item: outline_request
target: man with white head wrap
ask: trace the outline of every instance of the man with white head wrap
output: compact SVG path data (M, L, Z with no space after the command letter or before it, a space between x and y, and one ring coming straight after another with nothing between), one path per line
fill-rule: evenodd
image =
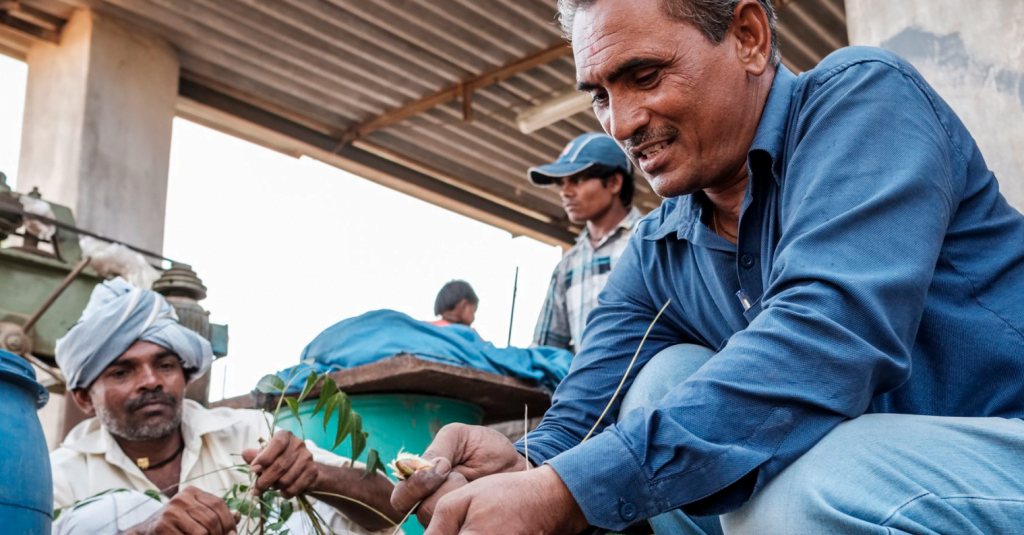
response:
M269 436L265 420L258 410L207 409L183 396L186 384L207 372L213 359L209 342L178 323L174 310L161 295L117 279L97 286L79 322L57 344L56 359L68 382L68 395L86 414L97 416L76 426L52 455L55 507L65 509L55 525L55 535L99 535L168 533L178 535L234 535L237 520L220 497L235 484L248 484L247 475L228 468L239 463L238 453L258 477L255 485L260 492L275 487L286 497L317 492L346 496L367 504L396 521L402 518L388 503L393 484L380 473L361 481L363 470L349 461L301 440L285 430ZM378 530L389 533L391 523L353 502L319 494L315 506L336 533L368 534ZM299 515L294 515L289 526L294 534L306 533ZM160 503L145 495L146 490L161 494ZM117 489L95 500L90 498Z

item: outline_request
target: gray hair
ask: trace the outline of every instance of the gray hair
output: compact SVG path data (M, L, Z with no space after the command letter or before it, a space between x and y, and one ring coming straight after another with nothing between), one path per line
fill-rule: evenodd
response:
M732 22L734 10L740 0L662 0L668 15L675 19L692 24L710 41L716 44L721 43ZM591 6L598 0L558 0L559 22L566 37L571 38L573 22L577 11ZM766 13L771 33L771 49L770 62L773 67L778 67L781 60L776 29L776 16L772 0L757 0Z

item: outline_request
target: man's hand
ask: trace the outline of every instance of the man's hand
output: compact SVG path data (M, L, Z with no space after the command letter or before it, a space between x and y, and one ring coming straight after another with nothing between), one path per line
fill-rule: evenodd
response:
M128 531L128 535L235 535L238 516L230 511L222 499L193 487L188 487L175 495L165 506L143 523Z
M589 527L586 519L577 503L555 471L547 465L527 472L499 474L483 478L446 495L438 502L432 519L424 535L489 535L497 533L508 535L574 535Z
M254 486L260 494L271 488L279 489L283 497L289 499L314 488L317 484L319 469L313 461L312 453L307 449L303 441L289 432L281 430L275 433L271 440L263 450L247 449L242 452L242 457L250 466L251 471L258 476Z
M399 511L406 512L418 502L417 518L424 527L429 524L436 504L442 497L482 477L494 474L527 470L528 462L513 446L506 436L495 430L486 427L461 424L451 424L442 428L422 457L435 463L434 469L420 471L397 484L391 498L392 505Z

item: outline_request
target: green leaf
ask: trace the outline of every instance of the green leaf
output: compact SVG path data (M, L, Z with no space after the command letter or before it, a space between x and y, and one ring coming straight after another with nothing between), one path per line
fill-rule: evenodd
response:
M319 398L312 414L312 416L316 416L321 410L325 408L328 402L334 395L337 391L337 387L335 381L329 377L326 377L322 386ZM324 427L326 430L326 424L329 417L324 419Z
M254 389L264 394L277 393L283 393L286 387L284 381L278 376L271 374L269 374L262 377Z
M153 489L149 489L143 492L145 495L157 501L158 502L162 502L162 495L159 490Z
M289 501L285 501L281 503L280 514L280 518L282 522L286 522L291 516L294 510L293 503Z
M304 435L304 431L301 419L299 415L299 403L296 399L292 398L286 398L285 400L295 419L298 423L300 428L300 432Z
M225 500L227 506L229 510L234 511L239 511L242 501L242 500L236 497L233 497Z
M318 374L312 370L307 378L306 383L298 399L299 403L303 401L313 388L317 382L319 378Z
M358 459L365 448L368 434L362 431L362 419L360 415L356 413L352 413L352 419L353 423L350 433L352 444L352 460L354 461Z
M280 521L275 523L267 525L267 529L270 530L276 531L280 529L284 526L285 522L284 521Z
M334 446L332 450L337 449L344 441L348 435L352 434L353 418L354 414L351 409L351 402L346 394L340 392L335 395L338 401L338 424Z
M387 475L386 469L380 458L379 454L376 449L371 449L369 452L365 470L361 479L366 479L378 471L386 475Z
M52 519L55 523L60 516L63 510L63 508L58 508L54 510Z
M335 411L338 407L339 398L336 394L327 401L324 415L323 424L324 431L326 431L332 416Z

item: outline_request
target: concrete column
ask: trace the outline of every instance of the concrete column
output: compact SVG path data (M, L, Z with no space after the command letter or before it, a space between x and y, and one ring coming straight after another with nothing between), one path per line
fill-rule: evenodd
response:
M850 44L884 47L910 61L957 113L975 138L989 166L997 176L1002 193L1019 210L1024 211L1024 79L1024 3L1019 0L845 0Z
M18 188L26 192L37 185L46 199L72 207L78 226L160 253L162 248L170 147L179 75L178 53L167 42L108 17L85 10L76 12L62 30L60 45L39 42L29 52L27 61L29 65Z

